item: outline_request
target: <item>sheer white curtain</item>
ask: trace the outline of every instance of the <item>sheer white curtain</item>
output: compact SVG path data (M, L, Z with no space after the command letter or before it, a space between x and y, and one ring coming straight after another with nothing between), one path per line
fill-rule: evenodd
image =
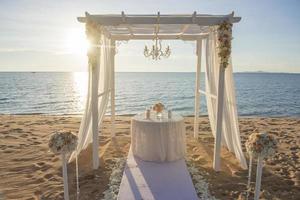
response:
M93 70L89 66L88 90L87 98L86 102L85 111L83 117L81 121L80 127L78 135L78 141L77 152L79 152L87 147L90 142L91 144L93 135L92 130L92 96L91 98L92 92L92 84L98 84L98 93L99 97L98 102L98 108L99 130L104 115L106 111L109 99L109 94L112 82L111 83L112 75L111 59L114 48L110 46L110 40L103 35L102 34L100 45L100 55L98 65L96 65L97 68ZM76 157L76 151L71 156L69 162ZM92 73L96 73L92 81Z
M227 146L228 149L235 154L235 155L240 162L242 168L247 168L247 164L242 150L240 138L240 134L238 120L237 108L235 96L235 89L232 70L232 65L231 60L228 66L225 71L224 103L223 108L222 135L222 145ZM208 114L212 131L215 137L216 129L217 100L214 96L218 95L217 94L218 82L218 78L220 66L220 62L218 54L217 39L217 35L216 31L211 31L206 42L206 71L205 76L206 81L206 93L213 95L211 96L207 95L206 98L207 102Z

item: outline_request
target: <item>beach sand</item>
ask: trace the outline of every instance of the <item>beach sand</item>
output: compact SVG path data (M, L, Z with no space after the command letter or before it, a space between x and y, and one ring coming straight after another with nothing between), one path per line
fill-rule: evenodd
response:
M80 124L80 118L72 116L14 115L0 115L0 198L7 199L63 199L63 193L61 163L60 157L48 151L48 141L53 131L63 129L77 132ZM263 169L262 188L262 199L300 199L300 165L299 161L300 153L300 118L240 118L240 127L243 143L252 132L265 131L275 136L279 142L279 150L273 158L266 161ZM201 117L199 129L200 136L197 141L193 139L193 117L186 117L187 143L187 159L192 159L196 166L207 173L206 177L211 193L219 199L237 199L240 194L246 190L247 176L247 170L242 170L233 155L225 149L222 150L222 171L217 173L212 170L213 145L214 141L207 117ZM79 163L80 199L94 199L102 197L102 192L106 190L111 170L110 167L115 158L126 157L130 146L130 116L116 116L116 138L111 141L109 130L110 126L109 117L105 119L100 138L100 168L96 171L91 170L91 152L90 147L79 156ZM76 198L75 166L74 162L68 165L70 194L72 200ZM255 179L255 168L253 168L252 183Z

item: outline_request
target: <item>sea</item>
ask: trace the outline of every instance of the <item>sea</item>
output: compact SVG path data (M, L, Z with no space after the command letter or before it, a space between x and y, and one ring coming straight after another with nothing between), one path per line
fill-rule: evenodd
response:
M0 114L33 114L56 115L80 115L83 113L86 97L88 75L84 72L0 72ZM133 114L143 112L156 102L162 102L169 109L184 115L193 115L194 111L194 101L195 73L155 72L120 72L116 74L116 112L118 115ZM264 117L271 116L278 117L282 116L289 117L300 117L300 74L276 73L234 73L238 111L239 115L244 116L259 116ZM200 101L200 115L207 115L206 102L205 96L201 94ZM202 90L205 87L204 74L201 74L200 80ZM108 106L107 113L108 115L110 110Z

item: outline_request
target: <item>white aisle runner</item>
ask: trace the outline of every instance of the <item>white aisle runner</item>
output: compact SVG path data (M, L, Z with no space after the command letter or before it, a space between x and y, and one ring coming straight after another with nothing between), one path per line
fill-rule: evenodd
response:
M197 200L198 198L195 190L189 173L184 159L172 162L168 162L160 163L143 161L133 156L131 148L128 155L127 161L122 179L118 196L118 200Z

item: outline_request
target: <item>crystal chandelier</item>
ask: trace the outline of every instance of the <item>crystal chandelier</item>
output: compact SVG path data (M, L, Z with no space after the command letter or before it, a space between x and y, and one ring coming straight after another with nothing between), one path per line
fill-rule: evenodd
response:
M158 36L159 28L157 28L155 32L155 36L153 46L152 44L151 51L149 50L150 48L147 47L147 45L145 45L144 52L144 56L146 57L150 57L154 60L160 60L162 57L167 58L169 57L171 53L171 49L170 49L169 45L168 45L163 52L162 47L161 41Z

